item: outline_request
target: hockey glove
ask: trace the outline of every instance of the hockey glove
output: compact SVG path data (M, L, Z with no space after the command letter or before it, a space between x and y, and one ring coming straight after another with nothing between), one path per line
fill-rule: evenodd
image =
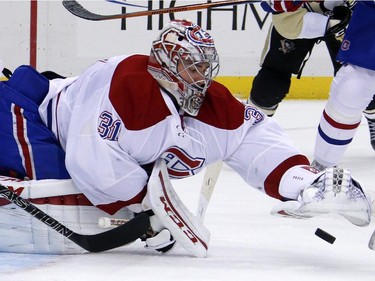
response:
M155 250L159 252L165 253L172 249L176 242L168 229L164 229L159 232L154 234L153 236L149 237L144 240L146 244L146 248L151 250Z
M350 8L349 8L345 6L337 6L331 11L327 12L329 18L327 26L327 30L325 36L325 38L331 36L339 37L343 35L349 23L351 16L352 12L351 12Z
M317 179L312 184L301 191L298 201L289 201L281 203L274 207L270 214L279 216L306 219L322 214L335 213L341 215L354 225L361 226L367 226L371 220L371 208L370 199L364 193L359 183L352 178L349 170L335 167L327 169L323 172L317 175Z
M164 228L158 218L153 214L150 217L150 222L151 228L147 233L141 240L145 242L146 244L146 248L151 250L155 250L159 252L165 253L172 249L176 242L168 229ZM148 211L149 214L151 214L151 211Z
M299 0L262 0L261 5L264 11L272 13L292 12L295 11L300 8L302 4L307 1Z

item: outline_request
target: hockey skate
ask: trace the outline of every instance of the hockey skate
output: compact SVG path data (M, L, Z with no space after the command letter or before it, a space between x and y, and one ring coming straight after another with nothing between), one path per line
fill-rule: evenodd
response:
M375 119L371 119L367 117L366 117L368 124L369 131L370 135L370 142L373 149L375 150Z
M371 217L371 205L369 200L364 193L359 183L352 178L350 171L342 168L329 168L319 175L317 179L309 186L301 191L297 201L289 201L281 203L274 207L271 213L275 215L304 219L310 218L322 214L335 213L341 215L354 225L361 226L366 226L370 223Z

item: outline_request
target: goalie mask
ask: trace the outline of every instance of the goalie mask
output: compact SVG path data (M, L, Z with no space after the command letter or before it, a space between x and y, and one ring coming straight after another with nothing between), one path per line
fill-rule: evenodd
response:
M202 104L207 90L212 80L218 74L219 66L218 55L212 38L207 32L197 25L185 20L175 20L170 23L161 33L158 39L153 42L148 66L148 70L161 86L169 91L176 99L178 104L184 111L193 116L197 115Z

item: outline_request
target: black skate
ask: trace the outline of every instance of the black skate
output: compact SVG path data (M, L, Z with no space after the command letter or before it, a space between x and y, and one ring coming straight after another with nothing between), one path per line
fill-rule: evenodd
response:
M368 124L370 135L370 140L372 148L375 150L375 119L370 119L366 117Z

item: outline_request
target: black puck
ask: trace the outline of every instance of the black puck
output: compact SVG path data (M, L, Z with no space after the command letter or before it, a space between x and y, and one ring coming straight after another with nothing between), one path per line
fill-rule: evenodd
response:
M315 232L315 235L319 237L329 243L332 244L335 242L336 238L330 234L323 230L319 228L317 228Z

